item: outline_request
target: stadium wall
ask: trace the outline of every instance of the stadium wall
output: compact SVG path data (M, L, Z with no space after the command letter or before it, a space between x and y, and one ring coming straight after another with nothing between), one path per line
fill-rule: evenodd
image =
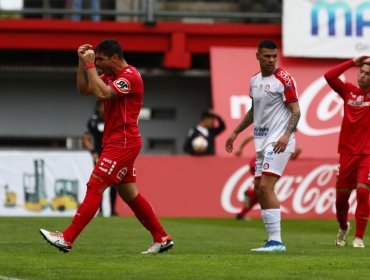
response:
M137 184L142 193L149 198L158 215L162 217L227 217L232 218L240 211L243 204L245 190L253 187L253 178L250 172L249 159L243 158L175 156L140 156L137 161ZM86 184L93 166L91 156L88 152L44 151L0 151L0 216L73 216L76 210L77 202L82 202L86 189ZM276 185L276 192L281 203L282 215L286 218L320 218L331 219L335 218L335 185L337 170L337 160L320 160L298 159L289 162L285 172ZM116 209L121 216L133 216L132 212L119 198ZM353 218L356 204L354 192L350 200L350 214ZM260 213L257 205L248 216L259 218Z

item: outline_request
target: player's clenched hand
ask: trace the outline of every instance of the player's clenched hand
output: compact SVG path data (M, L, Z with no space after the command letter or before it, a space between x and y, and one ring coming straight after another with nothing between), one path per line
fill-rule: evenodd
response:
M88 44L84 44L78 47L80 48L77 49L77 53L80 59L81 60L86 63L84 59L83 60L84 56L88 50L92 50L92 45Z
M92 49L92 45L88 44L84 44L80 46L79 47L77 51L79 55L82 54L83 54L88 50Z
M225 148L228 153L232 153L233 149L233 143L237 137L237 134L234 132L233 132L226 141L225 146Z

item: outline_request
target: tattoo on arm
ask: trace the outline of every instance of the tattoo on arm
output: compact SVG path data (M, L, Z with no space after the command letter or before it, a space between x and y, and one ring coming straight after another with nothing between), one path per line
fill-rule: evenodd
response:
M234 131L235 132L238 134L248 127L250 125L253 123L253 108L251 108L247 113L241 122Z
M288 126L285 133L289 135L291 135L296 129L298 122L300 118L300 111L296 111L292 112L292 113L288 123Z

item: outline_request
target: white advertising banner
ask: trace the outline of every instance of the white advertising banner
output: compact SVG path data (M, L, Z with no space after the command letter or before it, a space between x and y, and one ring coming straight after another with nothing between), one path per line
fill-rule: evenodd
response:
M0 216L70 216L74 215L79 204L82 200L86 191L86 184L92 171L93 165L92 157L88 152L82 151L0 151Z
M304 57L331 58L351 58L365 54L370 55L370 0L283 0L283 56Z

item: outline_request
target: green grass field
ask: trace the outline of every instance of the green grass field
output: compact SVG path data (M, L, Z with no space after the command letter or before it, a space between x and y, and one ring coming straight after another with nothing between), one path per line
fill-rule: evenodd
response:
M333 245L338 226L334 220L284 220L282 224L284 241L287 247L287 253L263 254L251 253L250 249L263 244L266 234L261 220L241 221L230 219L207 219L173 218L161 219L162 223L175 240L175 246L169 252L157 255L143 255L139 253L147 248L151 242L150 234L133 218L95 218L80 236L71 252L65 255L46 243L38 233L39 227L51 230L61 230L69 224L71 218L22 218L2 217L0 221L0 279L108 279L282 279L370 279L370 246L364 249L355 249L350 246L339 248Z

